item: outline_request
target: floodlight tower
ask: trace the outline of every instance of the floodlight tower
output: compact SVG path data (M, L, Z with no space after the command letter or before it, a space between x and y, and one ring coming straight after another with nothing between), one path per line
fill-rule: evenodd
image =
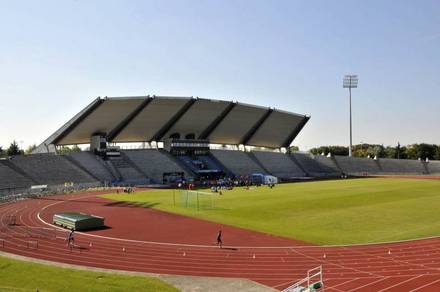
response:
M352 115L351 96L351 89L353 88L357 88L358 82L358 76L356 75L345 75L343 81L343 88L348 88L349 90L349 101L350 121L350 137L349 154L350 158L352 155Z

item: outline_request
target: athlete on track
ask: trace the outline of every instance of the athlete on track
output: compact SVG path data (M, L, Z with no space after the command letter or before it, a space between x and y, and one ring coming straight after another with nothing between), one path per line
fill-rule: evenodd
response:
M220 229L217 236L217 244L221 249L222 247L222 238L221 240L222 235L222 231Z

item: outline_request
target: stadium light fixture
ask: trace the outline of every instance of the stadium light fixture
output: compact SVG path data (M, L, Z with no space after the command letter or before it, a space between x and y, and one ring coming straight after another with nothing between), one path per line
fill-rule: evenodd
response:
M350 121L350 137L349 154L350 158L352 155L352 114L351 95L351 89L353 88L357 88L358 82L358 76L356 75L345 75L343 81L343 88L348 88L349 90L349 101Z

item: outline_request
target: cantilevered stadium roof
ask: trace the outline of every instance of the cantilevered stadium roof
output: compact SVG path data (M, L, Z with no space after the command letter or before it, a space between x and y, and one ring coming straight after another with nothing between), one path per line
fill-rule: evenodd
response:
M288 147L309 119L308 116L287 112L271 108L256 106L237 102L186 97L145 96L143 97L129 97L97 98L47 139L42 144L39 148L57 145L88 144L92 135L99 133L107 137L108 142L120 143L125 142L141 142L162 141L174 134L178 134L183 138L187 135L192 135L197 139L208 139L210 143L221 144L240 144L273 148Z

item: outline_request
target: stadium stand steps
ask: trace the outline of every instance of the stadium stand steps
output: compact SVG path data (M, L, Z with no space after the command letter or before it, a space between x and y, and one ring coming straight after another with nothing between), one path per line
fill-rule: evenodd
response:
M342 172L338 166L334 163L334 160L328 157L320 155L316 155L318 156L314 156L314 158L318 163L320 165L327 170L330 175L333 176L339 176L343 173Z
M109 164L113 165L113 166L117 171L119 173L123 183L132 183L147 184L149 183L149 179L143 172L139 171L137 166L133 166L130 160L121 152L120 157L110 157L108 160Z
M289 180L301 178L305 178L306 174L295 162L290 159L288 155L279 152L259 151L253 151L251 154L259 161L261 166L269 173L283 180Z
M417 160L399 159L380 158L378 162L382 165L383 174L425 174L425 168L422 163L422 162Z
M171 154L163 150L153 149L140 149L138 150L123 150L124 154L135 164L153 181L157 183L162 183L163 179L163 173L179 172L183 172L187 178L193 176L192 173L187 171L180 166L180 164L177 164Z
M211 154L213 153L208 153L207 155L217 166L222 169L225 174L229 176L233 176L233 172L227 168L224 164L213 155Z
M196 175L203 175L207 173L215 173L222 172L226 174L229 172L223 169L223 167L210 155L189 156L185 155L174 156L182 163L190 168L192 172Z
M192 161L194 160L191 157L183 155L181 155L176 157L179 161L179 163L181 163L189 168L189 170L196 175L198 170L195 165L193 165Z
M345 174L357 176L360 175L379 174L381 171L374 159L368 158L353 157L343 156L334 156L335 161L336 161L342 170Z
M301 169L301 170L305 175L305 176L309 177L311 176L308 172L299 162L294 155L288 154L285 155L295 164L295 165Z
M158 150L161 152L176 164L187 173L190 174L191 177L195 177L197 175L193 169L188 165L184 162L171 154L168 152L164 150Z
M227 168L231 172L236 176L247 175L254 173L266 173L263 168L262 168L252 159L243 151L231 150L211 150L211 154Z
M375 164L378 166L380 172L384 172L383 171L381 164L380 164L378 159L374 159Z
M118 170L111 162L112 161L107 160L103 160L107 168L111 173L113 177L114 177L116 181L122 181L123 179L121 174Z
M273 173L267 168L265 166L256 156L254 152L245 152L260 168L264 170L264 173L273 175Z
M148 174L147 174L139 167L123 152L121 152L121 156L124 160L125 161L133 168L139 173L147 178L148 178Z
M428 163L424 161L422 161L422 164L424 169L424 173L426 174L430 174L428 167Z
M70 156L68 155L64 155L64 157L77 167L81 169L96 180L97 181L101 181L101 179L95 175L95 174L84 167L74 159Z
M2 160L3 163L10 168L22 176L26 178L31 181L33 185L36 185L41 183L34 179L21 169L12 163L8 160Z
M328 158L331 160L332 160L336 167L337 167L338 171L344 174L344 171L343 170L334 156L332 154L332 156Z
M312 156L311 154L298 152L294 152L289 155L290 156L294 157L294 158L305 172L310 176L313 177L329 177L338 175L340 174L336 172L331 168L319 162L317 158Z
M116 180L117 178L113 175L108 166L100 157L91 152L87 151L77 152L67 154L71 159L75 160L77 164L79 164L90 172L94 174L101 182L111 182Z
M97 182L96 179L91 176L80 168L73 164L63 156L51 154L33 154L35 155L21 156L16 156L11 159L10 162L23 171L34 180L40 184L55 185L63 184L67 182L82 183L92 183Z
M32 185L37 184L34 180L29 179L28 177L21 174L21 172L17 172L14 168L9 167L7 160L0 160L0 191L2 190L21 189L28 188Z
M427 162L427 167L429 171L430 174L440 174L440 161L434 160Z

